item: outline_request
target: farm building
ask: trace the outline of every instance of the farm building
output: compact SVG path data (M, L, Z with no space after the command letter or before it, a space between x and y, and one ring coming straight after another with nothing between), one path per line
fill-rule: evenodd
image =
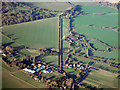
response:
M53 72L52 69L47 69L43 70L43 73L52 73Z
M30 69L25 68L24 70L23 68L23 71L28 72L33 74L34 72L35 74L35 71Z

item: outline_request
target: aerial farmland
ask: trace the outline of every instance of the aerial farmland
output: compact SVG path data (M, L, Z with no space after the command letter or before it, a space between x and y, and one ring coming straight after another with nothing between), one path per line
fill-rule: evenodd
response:
M58 88L62 89L77 88L86 88L90 89L101 88L119 88L120 74L119 67L120 69L119 56L120 47L119 44L119 30L118 17L119 3L101 2L90 3L86 2L82 3L82 2L77 3L73 2L30 2L2 2L2 30L0 34L2 38L2 45L0 51L1 56L2 54L2 79L3 85L2 83L2 88Z

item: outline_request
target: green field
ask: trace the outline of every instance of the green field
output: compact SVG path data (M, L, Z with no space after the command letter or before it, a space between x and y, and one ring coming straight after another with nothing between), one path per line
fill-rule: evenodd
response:
M51 73L43 73L43 76L49 79L57 79L62 77L63 75L59 73L56 71L55 71Z
M118 32L116 31L118 27L118 16L117 14L113 15L107 14L109 15L79 15L75 18L72 20L74 20L73 23L75 26L75 31L78 33L83 34L88 38L92 38L102 41L107 44L111 46L119 47L118 46ZM117 28L113 30L109 28L112 28L115 27ZM105 50L105 46L102 45ZM100 47L101 49L101 46Z
M109 52L94 52L94 56L103 57L111 59L115 59L118 60L118 50L112 50L112 51L108 53Z
M94 47L99 50L105 50L106 51L108 47L109 46L107 46L102 43L101 43L94 39L90 39L89 43L93 44Z
M39 52L37 50L33 49L21 49L19 52L23 53L27 55L38 56L39 54Z
M3 66L2 71L2 87L5 88L46 88L46 85L44 83L36 81L29 76L28 75L28 74L23 71L19 70L20 71L16 71L12 66L12 68L7 66L3 61L2 64L2 68Z
M40 48L58 48L58 21L58 17L53 17L55 18L51 18L24 23L14 25L6 26L2 27L2 32L6 35L2 35L2 44L5 45L9 46L16 47L23 45L30 48L25 48L18 51L20 52L29 55L38 56L39 52L37 50ZM117 11L114 10L104 6L81 6L83 12L86 13L110 13L112 14L98 15L79 15L74 18L72 23L74 26L74 31L78 33L86 36L89 43L93 44L94 47L99 50L103 50L107 51L108 46L104 45L105 44L98 42L101 41L113 47L118 47L118 31L117 33L118 25L118 18ZM92 66L93 67L97 68L100 70L90 69L92 70L86 78L82 83L86 83L96 87L103 88L117 88L118 86L118 78L117 80L115 73L119 70L115 67L111 67L110 64L112 62L117 62L118 64L118 52L117 50L113 50L110 52L102 52L92 51L93 55L94 56L106 58L111 59L117 59L114 61L110 60L106 61L108 63L103 63L103 61L97 61L88 58L82 57L72 56L71 59L76 60L70 63L74 63L81 62L88 64L91 60L92 61L94 62ZM46 88L46 86L44 83L33 80L35 79L30 78L28 74L21 70L15 71L15 69L6 66L4 62L2 62L3 72L3 88L14 88L12 87L19 88L35 88L33 87L40 88ZM37 7L53 10L52 12L55 10L64 11L73 5L69 4L71 3L63 2L55 2L57 3L49 2L50 3L43 2L37 3L39 2L35 2L33 3L26 3L26 4ZM55 56L45 56L39 60L48 63L53 66L58 66L58 57L57 55ZM68 34L69 36L68 25L68 19L63 19L63 40ZM43 76L47 78L51 78L56 79L62 77L62 75L56 71L52 73L47 74L43 73ZM68 68L64 66L63 65L63 68L68 74L73 75L77 75L80 71L76 71L72 68ZM65 41L63 41L63 46L64 52L68 52L68 43ZM29 10L21 7L16 7L12 12L16 10ZM66 60L67 54L63 53L63 61ZM86 50L82 50L79 54L85 53L86 55ZM6 37L6 36L10 36L13 40L10 39ZM79 48L81 49L82 47L81 42ZM56 16L61 13L53 12L57 14L56 15ZM7 59L11 61L11 58ZM74 52L69 53L70 54Z
M12 46L13 47L18 47L22 45L20 44L19 44L13 41L6 37L2 35L2 45ZM39 54L38 51L37 51L33 49L21 49L19 52L23 53L27 55L38 55Z
M109 7L101 6L82 6L82 8L83 12L88 13L119 13L113 9L107 8Z
M17 10L21 11L19 10L29 11L30 11L30 10L23 7L14 7L12 11L10 12L12 13L16 12Z
M113 47L118 47L118 30L117 32L118 26L118 18L117 11L114 10L107 7L101 6L103 7L97 6L81 6L83 12L88 13L110 13L112 14L98 15L79 15L72 19L73 20L72 24L74 25L75 32L76 32L80 34L85 35L85 37L87 37L88 42L92 44L98 50L103 50L107 51L108 46L104 44L107 44ZM100 69L97 71L95 71L95 68L91 69L92 71L82 83L86 83L92 86L94 86L100 88L117 88L118 86L118 79L117 79L115 74L114 73L118 72L118 68L112 67L110 65L111 62L115 62L118 63L118 51L116 50L112 50L112 51L108 53L109 52L101 52L93 51L93 56L102 57L100 58L116 59L115 61L107 60L107 63L103 63L102 59L101 61L100 61L89 59L82 57L72 56L72 59L76 61L74 61L70 63L74 63L82 61L82 62L87 64L88 63L91 61L95 62L93 63L92 67ZM67 36L68 35L67 30L68 32L67 22L68 21L63 19L63 36ZM72 74L78 74L72 69L71 69L64 67L64 69L67 73ZM64 51L66 51L68 50L64 48L67 48L68 43L65 40L63 43ZM66 55L64 53L63 58L64 56L64 60L66 59ZM86 53L86 51L82 51L79 53ZM80 46L79 48L81 48ZM100 42L101 41L103 42ZM109 71L111 72L108 72Z
M14 42L8 38L0 34L2 38L2 45L12 46L13 47L20 46L20 45Z
M107 14L105 15L80 15L76 16L73 20L74 20L73 23L74 24L76 29L79 29L80 24L81 25L85 25L100 29L102 28L117 27L118 27L118 14Z
M76 29L76 32L84 35L88 38L91 38L96 39L102 41L107 44L114 47L118 47L118 33L110 29L98 29L86 27L80 27L79 25L75 25Z
M14 10L26 10L24 11L28 10L30 10L22 7L14 7Z
M63 67L63 68L67 73L71 75L75 75L79 74L79 71L76 70L75 72L75 69L71 68Z
M49 65L57 66L58 64L58 56L46 56L41 59L41 60L45 62L51 64Z
M36 81L32 78L29 76L27 75L29 74L24 72L24 71L20 71L13 74L13 75L20 79L25 81L30 84L38 88L45 88L46 86L44 83Z
M116 72L119 70L116 68L112 67L108 64L101 62L97 62L99 61L92 60L94 62L92 66L99 68L103 68L109 70L107 71ZM81 58L83 57L77 57L73 56L73 58L77 59L75 60L79 62L82 61L82 62L87 64L88 63L91 61L91 59Z
M2 60L2 88L34 88L34 86L30 85L31 84L24 82L26 81L21 80L18 78L17 78L11 74L11 72L15 72L15 69L7 66Z
M63 38L64 40L66 36L67 37L69 34L68 24L68 22L69 24L68 19L63 19ZM65 41L63 41L63 48L64 52L65 52L69 51L67 50L68 46L68 43Z
M101 70L91 72L83 82L88 82L86 83L90 84L94 86L98 86L100 88L118 88L118 78L117 80L116 75L110 72L106 71L99 69Z
M13 76L7 71L3 69L2 70L2 88L34 88L34 86L33 86L28 83L24 82L24 81L17 78Z
M33 3L27 3L29 4L33 6L34 6L46 9L53 10L58 10L63 11L72 6L66 2L35 2Z
M57 43L58 39L58 18L56 17L54 18L53 18L41 20L34 21L26 23L19 24L15 25L11 25L9 26L3 27L3 32L7 35L11 35L11 38L20 43L22 44L20 45L24 45L31 48L38 48L42 47L47 48L49 47L54 48L52 47L57 48L58 42ZM4 41L4 40L3 38L3 42L5 42L6 42L6 40Z
M63 19L63 37L68 35L69 34L68 25L69 21L68 23L68 19Z

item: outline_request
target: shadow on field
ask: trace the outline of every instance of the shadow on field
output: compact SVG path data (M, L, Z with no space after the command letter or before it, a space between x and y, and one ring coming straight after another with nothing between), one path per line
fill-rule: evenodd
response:
M14 35L15 34L9 34L6 36L10 37Z
M11 42L7 43L1 45L5 47L10 45L14 43L15 42Z
M54 76L53 76L47 79L52 79L56 77Z
M25 46L23 45L19 46L13 48L17 51L18 51L25 48Z
M12 39L15 40L20 39L18 38L14 38L16 39Z
M76 5L76 11L80 11L78 12L83 13L82 8L82 6L80 5Z

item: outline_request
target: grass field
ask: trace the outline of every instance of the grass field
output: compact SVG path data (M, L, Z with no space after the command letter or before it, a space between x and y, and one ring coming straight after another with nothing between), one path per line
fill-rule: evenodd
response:
M58 18L56 17L54 18L46 19L42 20L38 20L36 21L25 23L14 25L3 27L3 32L7 35L11 35L11 38L20 43L26 46L33 48L37 48L44 47L44 48L51 47L57 48L58 42L57 43L58 39ZM3 41L3 42L7 42L5 41L7 40Z
M96 15L79 15L74 18L72 23L74 26L77 33L85 35L89 41L89 43L92 43L95 48L99 50L103 50L107 51L108 46L104 45L104 44L99 42L99 40L109 45L114 47L118 47L118 31L117 33L118 25L118 18L117 11L114 10L103 6L102 7L98 6L81 6L82 10L86 13L114 13L114 14ZM93 52L94 55L92 56L95 56L107 58L117 59L117 60L113 61L107 60L108 63L104 63L101 61L97 61L90 59L84 58L82 57L72 56L75 61L72 62L73 63L82 61L84 63L88 63L91 61L93 61L94 62L92 66L94 67L96 67L90 70L92 70L92 71L82 83L86 83L92 86L94 86L100 88L118 88L118 80L113 72L118 72L118 69L110 66L110 62L115 62L117 63L118 57L118 51L116 50L114 50L109 53L107 52ZM63 35L66 36L67 34L66 32L68 27L67 26L67 21L65 20L63 20ZM71 69L64 67L64 69L67 73L72 74L77 74L78 70L77 72L72 69ZM64 48L66 47L67 49L67 44L64 40L63 44ZM96 70L95 72L95 68L99 69L97 72ZM64 61L66 56L64 53ZM83 51L82 51L81 53L87 53ZM113 28L115 29L110 29ZM105 71L106 70L108 71ZM111 72L108 72L109 71Z
M13 76L7 71L3 69L2 70L2 88L34 88L34 87L23 81L17 78L16 78Z
M56 71L55 71L51 73L43 73L43 76L49 79L57 79L63 76L63 75L59 73Z
M98 68L104 68L112 72L117 72L118 70L119 69L109 66L108 64L96 61L93 60L94 62L92 66L94 66ZM79 62L82 61L84 63L88 63L92 60L90 59L88 59L80 57L72 57L77 59L75 60Z
M0 34L2 38L2 45L12 46L13 47L20 46L20 45L14 42L8 38Z
M21 49L20 52L25 54L28 55L36 56L40 54L39 53L37 50L33 49Z
M29 11L31 10L21 7L14 7L12 11L10 12L13 13L18 10L21 11L19 10Z
M28 55L38 55L38 53L35 49L41 48L58 48L58 19L59 18L56 17L52 18L40 20L15 25L5 26L3 27L3 31L6 35L11 37L12 39L21 44L14 43L13 41L2 35L2 44L6 44L14 47L22 45L23 45L27 46L25 47L36 48L34 49L23 49L19 51L21 52ZM118 28L118 16L116 11L112 9L102 6L103 7L97 6L82 6L82 10L87 13L113 13L115 14L97 15L80 15L76 16L73 20L73 24L75 25L75 31L80 34L84 35L90 40L89 43L93 43L93 46L99 50L106 50L107 46L106 46L101 43L96 40L98 40L102 41L111 46L119 47L118 46L118 32L114 31ZM111 72L117 72L118 70L119 69L110 66L109 64L93 60L80 57L73 56L73 60L75 57L75 60L79 62L81 61L84 63L89 63L90 61L94 61L93 66L97 68L101 67L108 70L108 71L103 70L99 69L98 71L92 70L92 71L83 82L87 83L94 86L101 88L114 88L118 87L118 81L115 74ZM3 88L14 88L12 87L19 88L25 87L27 88L31 88L35 87L40 88L46 88L46 86L44 83L36 81L28 76L28 73L23 72L22 70L16 71L13 69L8 67L2 62L3 63L2 67L8 70L9 71L7 71L3 69ZM38 3L34 2L32 5L37 7L44 8L51 10L58 10L63 11L71 6L70 4L65 2L61 3ZM98 56L100 57L118 59L118 50L114 50L109 53L105 52L93 52L94 56ZM42 61L54 66L58 66L58 56L46 56L41 59ZM62 75L55 71L55 72L47 74L43 73L45 74L42 75L48 78L54 78L54 79L62 77ZM67 36L69 32L68 31L68 21L67 19L63 19L63 36ZM77 75L80 71L76 71L72 68L68 68L64 66L63 65L64 70L68 73L73 75ZM67 48L63 51L67 50L65 51L67 52L68 43L64 41L63 44L63 48ZM27 9L19 7L13 9L17 10L27 10ZM66 58L66 54L63 54L63 60L67 59ZM111 28L116 28L115 30L109 29ZM82 51L81 53L86 53L86 51ZM75 63L75 61L72 62ZM10 74L12 73L13 75Z
M79 71L75 71L75 69L71 68L63 67L63 68L67 73L71 75L75 75L79 74Z
M20 44L19 44L15 42L14 42L8 38L2 35L2 45L12 46L13 47L18 47L22 45ZM27 55L38 55L39 54L36 50L32 49L21 49L19 52L23 53Z
M82 10L86 13L119 13L113 9L107 8L109 7L101 6L82 6Z
M112 51L108 53L109 52L94 52L94 56L96 56L108 58L111 59L109 58L118 60L118 50L112 50Z
M14 68L8 67L2 60L2 88L34 88L34 86L32 86L28 83L24 82L24 81L17 78L12 75L11 72L14 72L16 70Z
M114 47L118 47L118 33L110 29L98 29L86 27L81 27L78 25L79 26L75 25L76 29L76 32L84 35L88 38L92 38L102 41L107 44Z
M44 83L36 81L29 76L28 75L28 74L20 70L19 71L15 71L14 68L11 68L7 66L6 65L3 61L2 64L2 68L3 66L2 71L2 87L5 88L46 88L46 85Z
M101 43L94 39L93 39L88 42L91 43L92 43L95 48L99 50L105 50L106 51L108 47L108 46L105 45Z
M52 10L58 10L63 11L72 6L66 2L35 2L31 3L27 3L33 6L37 6L38 7L47 9Z
M99 69L100 70L91 72L83 82L87 82L89 85L89 83L94 86L98 86L100 88L118 88L118 78L117 80L116 75L110 72Z
M68 35L69 34L68 25L69 21L68 23L68 19L63 19L63 37Z
M15 69L8 67L2 60L1 64L2 62L2 67L8 71L11 72L15 71Z
M57 66L58 64L58 56L46 56L41 59L41 60L45 62L51 64L49 65Z
M68 22L69 24L68 19L63 19L63 39L65 39L65 37L69 35L68 24ZM63 51L65 52L69 51L67 50L68 46L68 43L65 41L63 41Z
M75 29L77 33L83 34L89 38L92 38L100 40L108 44L109 45L113 46L118 47L118 32L115 31L108 28L112 28L114 27L118 28L118 16L117 14L113 15L107 14L109 15L80 15L73 19L74 20L73 23L75 25Z
M28 10L30 10L22 7L14 7L14 10L26 10L24 11Z
M108 14L104 15L80 15L76 16L73 20L74 20L73 23L75 26L75 28L79 29L78 28L78 26L83 25L87 25L93 27L99 28L104 27L102 28L114 27L118 27L118 14Z
M23 71L19 71L14 73L13 74L13 75L22 80L23 80L28 83L36 87L37 88L45 88L46 86L44 83L36 81L29 76L27 75L28 74Z

